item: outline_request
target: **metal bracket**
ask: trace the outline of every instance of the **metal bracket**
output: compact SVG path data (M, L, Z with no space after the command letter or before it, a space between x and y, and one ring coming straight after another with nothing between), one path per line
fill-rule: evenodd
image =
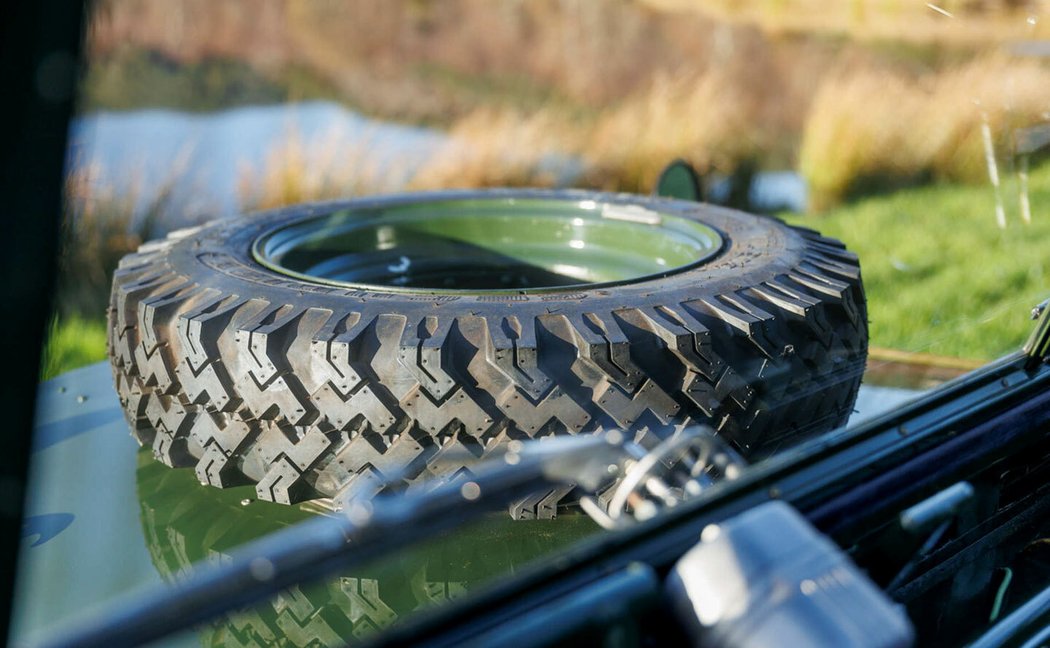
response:
M1049 300L1033 309L1033 315L1037 315L1039 320L1035 329L1023 348L1024 353L1029 357L1026 363L1026 369L1031 370L1050 359L1050 308L1045 307Z
M600 498L587 495L580 498L580 506L595 522L607 529L618 529L652 518L662 510L672 508L689 499L698 495L709 486L719 481L737 479L747 463L708 427L699 426L685 429L662 441L649 451L629 441L619 433L609 433L606 438L619 438L624 454L624 461L620 468L621 481Z

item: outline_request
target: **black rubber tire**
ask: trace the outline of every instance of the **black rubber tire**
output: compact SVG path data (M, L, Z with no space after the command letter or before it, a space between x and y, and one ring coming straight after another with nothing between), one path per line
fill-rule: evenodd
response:
M194 466L200 482L220 487L255 482L261 499L288 503L316 497L336 497L364 473L400 474L407 484L464 470L463 457L481 458L514 439L627 427L642 444L695 421L709 424L750 458L843 424L852 410L868 353L866 307L857 258L838 242L776 220L705 205L636 196L577 192L491 191L432 194L293 207L176 232L126 257L115 274L109 318L109 346L117 389L137 439L170 466ZM619 285L533 295L432 295L341 288L291 278L256 263L250 251L253 240L275 224L347 207L475 197L588 200L645 206L699 220L720 232L725 242L718 256L696 267L659 278ZM512 511L517 517L549 517L569 489L558 489L522 500Z

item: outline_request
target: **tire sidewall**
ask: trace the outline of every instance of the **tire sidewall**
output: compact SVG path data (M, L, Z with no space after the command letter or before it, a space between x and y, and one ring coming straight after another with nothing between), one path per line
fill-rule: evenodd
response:
M402 196L307 204L213 222L176 242L168 254L171 269L197 282L211 284L227 292L331 309L342 308L355 301L364 309L377 302L384 313L397 312L410 317L460 310L475 315L505 312L511 304L518 317L543 315L566 310L614 310L627 302L636 307L650 301L654 305L735 291L781 275L800 263L806 244L796 232L776 218L748 214L710 205L630 195L572 191L492 190L421 193ZM277 226L345 210L376 209L429 202L474 199L588 201L614 205L633 205L698 221L716 230L723 239L722 248L714 257L692 267L658 277L607 285L514 293L398 291L375 286L345 287L306 281L271 270L254 260L252 247L256 239Z

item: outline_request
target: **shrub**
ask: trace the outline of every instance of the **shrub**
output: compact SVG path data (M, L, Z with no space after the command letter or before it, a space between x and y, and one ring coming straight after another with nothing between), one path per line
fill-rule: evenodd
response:
M988 56L944 72L912 78L901 73L875 69L853 68L830 75L818 92L803 129L799 168L809 185L811 210L820 211L862 194L934 180L939 181L981 182L988 178L982 132L985 122L993 135L995 151L1008 158L1015 129L1046 120L1050 105L1050 70L1036 63L1009 59L1002 56Z

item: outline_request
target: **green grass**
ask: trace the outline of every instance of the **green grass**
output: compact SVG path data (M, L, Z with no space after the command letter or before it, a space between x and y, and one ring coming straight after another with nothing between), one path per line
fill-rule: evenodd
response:
M41 380L47 380L67 371L99 361L106 358L106 326L104 318L88 319L80 316L56 317L51 322L41 364Z
M1004 181L1002 196L1006 207L1007 228L998 228L995 215L995 195L991 186L933 185L860 200L818 216L784 215L787 221L809 227L840 239L859 255L869 303L871 343L876 346L982 360L992 359L1019 347L1033 328L1029 310L1050 294L1050 164L1043 164L1032 171L1030 181L1031 224L1021 223L1017 177L1009 174Z

